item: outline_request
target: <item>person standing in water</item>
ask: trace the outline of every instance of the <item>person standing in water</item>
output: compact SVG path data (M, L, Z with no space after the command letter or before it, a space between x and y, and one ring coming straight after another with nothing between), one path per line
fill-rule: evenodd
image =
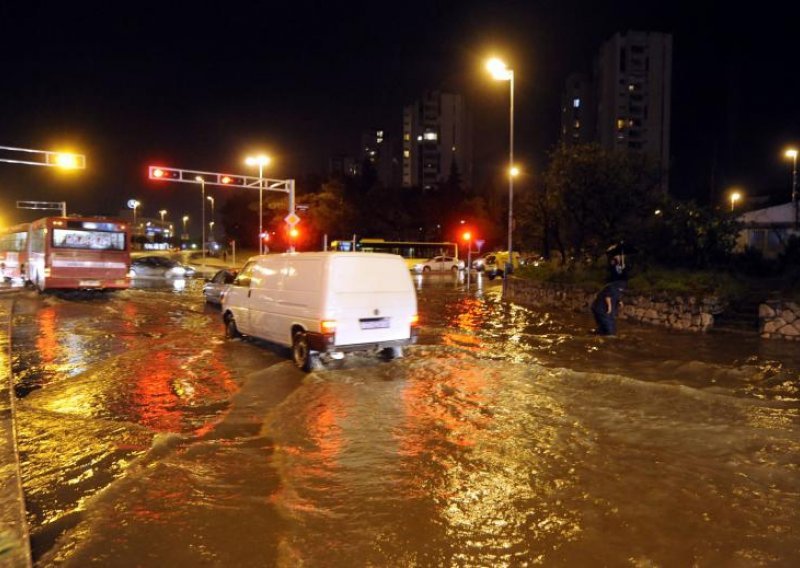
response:
M591 306L591 309L597 325L596 333L599 335L616 335L616 319L623 304L622 297L627 285L625 280L621 279L609 282L597 295Z

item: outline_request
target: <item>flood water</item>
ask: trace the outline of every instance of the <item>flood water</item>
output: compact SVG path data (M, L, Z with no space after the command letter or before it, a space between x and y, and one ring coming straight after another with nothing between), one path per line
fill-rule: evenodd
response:
M621 322L617 339L592 336L590 315L538 310L500 302L498 282L466 293L463 282L436 276L418 280L421 338L402 361L382 362L363 354L307 376L294 368L283 350L258 341L224 341L218 310L203 305L197 282L175 289L138 289L98 298L20 296L15 307L13 352L22 465L34 554L39 566L506 566L547 565L712 566L797 565L800 561L800 352L796 345L747 336L683 334Z

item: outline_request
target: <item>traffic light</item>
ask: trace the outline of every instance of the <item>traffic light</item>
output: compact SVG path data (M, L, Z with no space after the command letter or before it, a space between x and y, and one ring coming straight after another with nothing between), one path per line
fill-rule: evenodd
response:
M244 185L244 178L238 176L234 176L225 174L221 174L219 177L219 183L223 185L237 185L239 186Z
M168 168L156 166L149 166L149 178L158 180L175 179L180 179L180 170L172 168Z

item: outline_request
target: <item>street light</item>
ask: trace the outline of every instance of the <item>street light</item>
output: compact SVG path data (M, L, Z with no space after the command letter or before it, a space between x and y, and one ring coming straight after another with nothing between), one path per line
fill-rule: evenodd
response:
M183 233L186 234L187 230L187 223L189 219L189 217L188 215L184 215L182 218L183 224Z
M504 81L509 81L510 91L509 128L509 161L508 168L509 190L508 229L508 253L509 255L504 276L512 272L513 268L512 259L513 246L512 241L513 219L513 182L515 175L514 170L515 170L513 157L514 137L514 71L508 68L504 62L496 58L491 58L486 65L487 69L495 80ZM503 284L504 291L505 291L507 278L504 277Z
M201 184L201 193L202 199L201 206L201 227L202 229L201 234L202 256L202 264L205 269L206 234L205 230L205 181L203 177L198 175L194 179Z
M259 235L263 233L263 168L271 162L270 157L262 154L257 156L250 156L246 158L245 163L249 166L258 166L259 176ZM259 239L259 254L263 254L263 244L262 239Z
M798 150L794 148L790 148L785 151L785 157L792 159L792 201L795 211L795 229L800 228L800 213L798 209L797 188L797 162Z
M135 199L129 199L128 202L128 206L132 209L133 213L132 234L136 229L136 216L137 208L141 207L141 202Z
M211 226L213 227L213 219L215 218L214 211L214 205L215 201L213 197L211 196L207 196L207 201L208 199L211 203L211 220L212 218ZM210 237L212 242L214 242L214 238L213 229L212 229L210 233Z
M730 195L731 208L731 212L733 212L735 208L735 203L740 200L742 196L741 195L738 191L733 191Z

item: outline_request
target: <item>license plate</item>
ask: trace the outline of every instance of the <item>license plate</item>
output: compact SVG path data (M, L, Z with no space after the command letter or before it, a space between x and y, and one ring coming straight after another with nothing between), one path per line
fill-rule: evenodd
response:
M80 280L79 282L79 286L84 287L99 287L100 285L100 281L96 280Z
M360 319L360 326L362 330L373 329L384 329L390 327L390 318L372 318Z

